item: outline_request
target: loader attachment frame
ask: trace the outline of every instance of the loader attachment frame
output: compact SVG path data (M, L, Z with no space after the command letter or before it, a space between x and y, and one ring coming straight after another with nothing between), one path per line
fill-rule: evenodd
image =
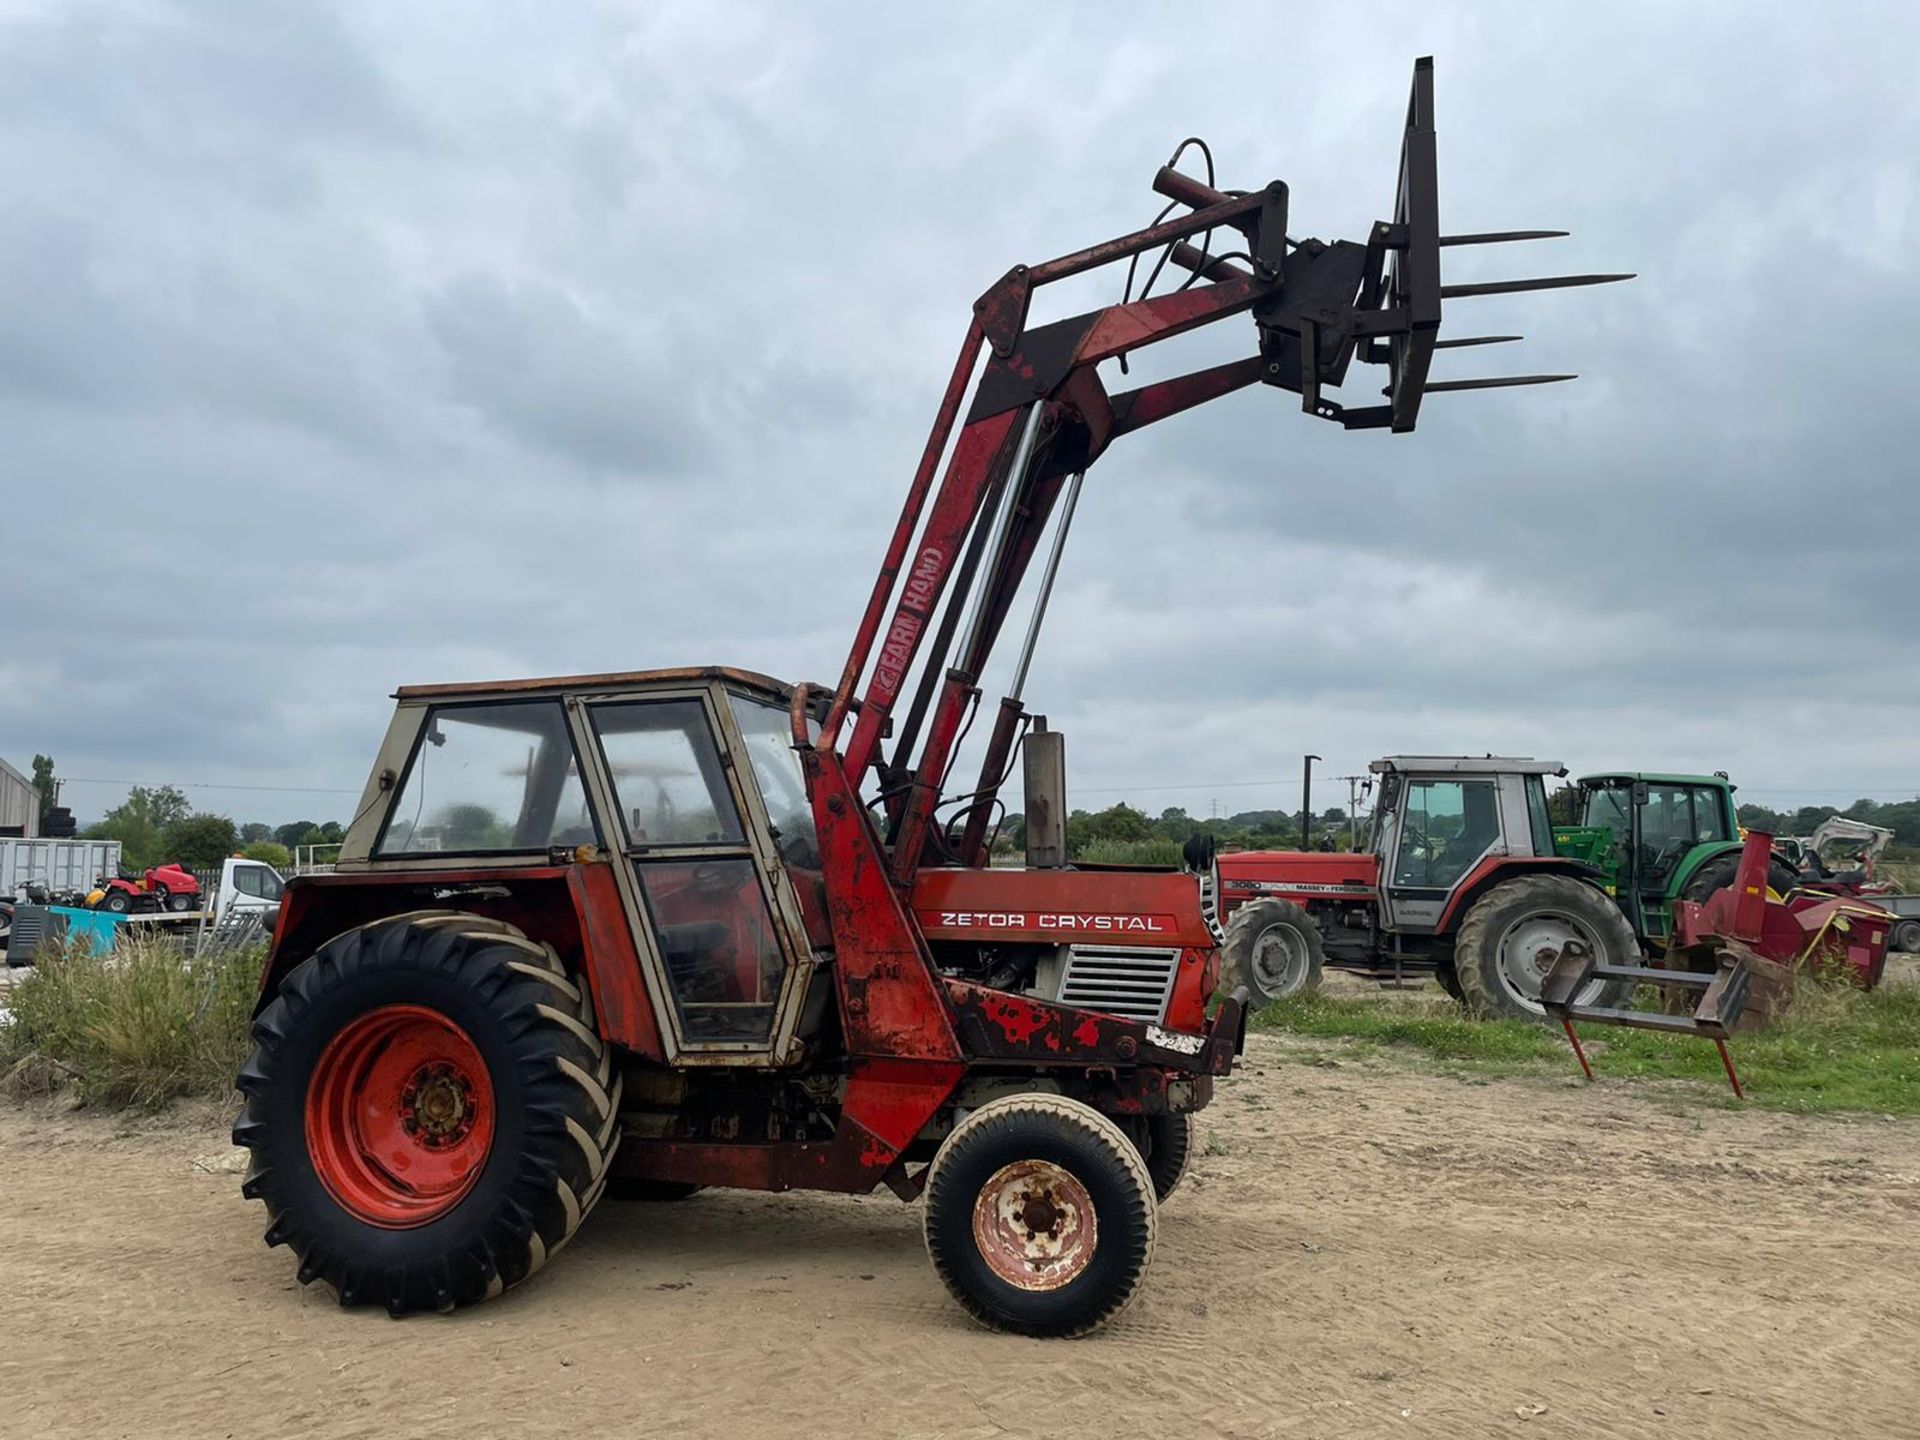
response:
M1190 140L1156 176L1153 188L1169 202L1154 225L1039 264L1016 266L980 296L816 743L841 757L846 788L855 795L876 771L890 878L897 888L909 884L931 843L943 863L982 864L1001 787L1027 720L1017 683L997 714L978 781L957 797L946 796L947 776L991 652L1059 500L1115 439L1258 382L1300 395L1304 412L1355 429L1413 430L1426 393L1572 379L1545 375L1435 382L1428 377L1437 348L1515 338L1438 339L1444 299L1475 294L1592 284L1630 276L1588 275L1447 288L1441 282L1440 250L1447 246L1545 238L1564 231L1519 231L1443 236L1439 233L1432 60L1414 65L1391 219L1375 223L1364 241L1291 239L1289 187L1277 180L1254 191L1227 191L1201 180L1174 168ZM1249 312L1255 321L1257 348L1247 357L1114 393L1098 367L1178 335ZM1140 294L1129 288L1120 303L1050 323L1029 324L1033 296L1050 284L1161 251ZM1385 369L1384 404L1349 407L1328 397L1356 361ZM1164 294L1147 294L1169 264L1188 278ZM1036 612L1018 672L1022 683L1040 625ZM918 683L902 716L894 713L917 666ZM1220 233L1233 237L1235 259L1214 249Z

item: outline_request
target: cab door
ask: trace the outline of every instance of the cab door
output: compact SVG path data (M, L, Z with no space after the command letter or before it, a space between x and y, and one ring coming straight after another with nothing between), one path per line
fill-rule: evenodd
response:
M1431 931L1436 927L1455 888L1483 857L1503 843L1503 829L1497 780L1489 776L1442 776L1406 779L1400 787L1390 825L1382 827L1380 860L1384 918L1389 929L1409 932Z
M588 758L607 823L607 841L624 857L616 866L661 1026L676 1059L758 1065L787 1058L793 1045L796 957L786 906L776 902L775 879L758 799L734 762L731 726L722 722L719 698L710 686L594 698L580 703Z

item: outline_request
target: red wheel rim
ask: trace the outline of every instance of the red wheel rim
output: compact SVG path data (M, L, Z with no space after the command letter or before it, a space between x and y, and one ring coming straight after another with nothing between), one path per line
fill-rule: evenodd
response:
M496 1112L486 1063L465 1031L434 1009L412 1005L388 1005L354 1019L331 1040L319 1058L308 1087L305 1111L306 1142L317 1176L332 1198L359 1219L384 1228L409 1228L429 1223L453 1210L477 1182L491 1148Z

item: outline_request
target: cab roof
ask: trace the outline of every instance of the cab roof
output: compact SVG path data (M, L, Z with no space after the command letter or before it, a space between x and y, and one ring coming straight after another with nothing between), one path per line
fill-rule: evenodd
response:
M401 686L394 693L395 700L409 700L574 693L584 691L616 691L678 684L695 685L717 680L772 696L784 703L791 698L794 686L761 673L732 667L674 667L649 670L493 681Z
M1568 772L1562 762L1537 760L1532 757L1505 757L1488 754L1480 756L1452 756L1406 755L1384 757L1371 763L1369 769L1375 773L1400 772L1454 774L1529 774L1563 776Z
M1726 775L1709 775L1645 772L1602 772L1579 777L1577 784L1598 786L1624 783L1628 784L1642 782L1661 784L1688 785L1734 788Z

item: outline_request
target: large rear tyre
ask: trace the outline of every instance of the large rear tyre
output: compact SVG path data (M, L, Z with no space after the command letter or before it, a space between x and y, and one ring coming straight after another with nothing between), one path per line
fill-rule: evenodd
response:
M1912 919L1901 919L1891 929L1889 935L1889 949L1901 953L1920 954L1920 920Z
M1235 912L1225 931L1222 993L1245 984L1255 1005L1263 1005L1319 987L1325 959L1320 932L1316 922L1295 904L1284 900L1271 899L1248 903Z
M174 913L184 913L192 909L194 905L195 897L187 894L175 894L168 892L162 892L161 902L164 909Z
M109 890L100 902L98 908L111 913L120 914L130 913L133 908L133 901L128 892L121 890Z
M1730 852L1702 863L1682 889L1680 898L1695 903L1703 903L1713 894L1732 885L1737 874L1741 858L1739 852ZM1800 882L1798 877L1791 867L1778 858L1769 858L1767 885L1778 895L1783 896Z
M1468 1011L1483 1018L1547 1019L1539 998L1542 978L1563 945L1573 938L1585 942L1604 965L1638 964L1639 947L1631 927L1612 900L1596 886L1568 875L1532 874L1499 883L1472 904L1455 938L1454 967ZM1576 998L1577 1004L1618 1006L1625 1003L1631 994L1631 983L1593 981Z
M1116 1124L1083 1103L1054 1095L1015 1095L990 1102L971 1114L942 1144L931 1165L925 1193L925 1239L934 1267L953 1296L975 1319L992 1328L1034 1336L1080 1335L1104 1325L1132 1300L1149 1264L1157 1225L1153 1182L1137 1149Z
M447 1310L495 1295L532 1275L571 1238L601 1196L618 1133L619 1078L594 1028L590 999L565 975L553 952L510 926L479 916L449 913L400 916L339 935L291 972L253 1026L255 1049L236 1080L246 1102L232 1138L253 1152L243 1194L264 1201L270 1220L265 1239L295 1251L300 1283L326 1280L344 1305L382 1304L395 1316L421 1309Z

